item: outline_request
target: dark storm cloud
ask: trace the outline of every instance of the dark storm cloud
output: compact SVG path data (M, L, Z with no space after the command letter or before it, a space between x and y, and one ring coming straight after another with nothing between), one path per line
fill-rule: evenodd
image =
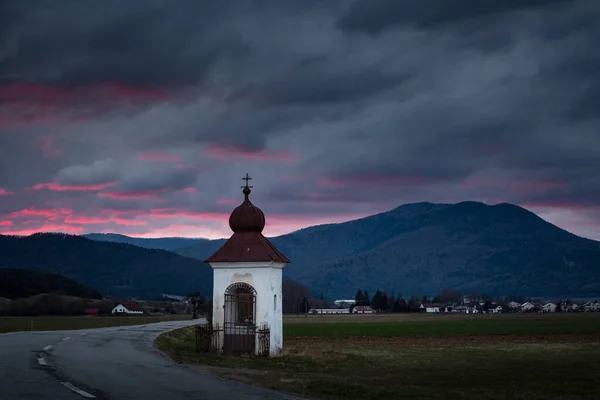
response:
M265 0L245 4L239 1L179 0L175 3L168 0L135 0L124 2L117 0L98 2L90 0L65 0L59 3L51 1L38 1L34 7L25 2L16 2L5 6L9 12L3 18L11 22L4 25L5 54L0 59L0 79L7 81L19 79L39 82L81 85L109 82L151 86L201 84L223 59L239 61L249 56L253 49L236 26L237 22L243 20L245 13L271 12L273 19L296 9L302 4L297 1L280 2ZM303 5L309 9L312 2ZM17 42L19 46L6 46Z
M414 201L507 201L522 204L591 206L600 202L597 191L600 150L597 86L600 63L598 56L600 6L594 1L353 1L162 1L75 1L53 2L11 2L10 18L0 28L0 188L15 194L2 197L2 212L15 211L15 207L66 208L90 217L104 209L124 211L159 209L183 209L177 217L152 220L132 233L168 224L196 225L202 212L225 212L241 201L240 178L248 171L254 178L253 199L270 214L293 214L302 222L310 215L365 215ZM172 163L140 156L149 153L160 153Z
M410 79L411 75L406 72L386 72L377 64L371 64L366 68L360 64L353 68L341 70L339 62L334 55L326 56L312 57L301 60L281 77L276 77L260 85L251 85L244 87L232 95L231 100L247 98L265 105L279 105L283 104L300 105L312 105L326 103L348 102L364 99L383 90L389 90Z
M453 23L458 23L468 20L492 16L497 16L508 12L546 7L554 4L567 3L573 0L490 0L486 1L474 0L465 0L457 2L442 0L421 1L417 2L409 0L355 0L337 22L341 29L348 32L363 32L371 34L376 34L399 25L416 26L421 28L430 29Z
M17 76L30 81L72 85L111 82L158 86L201 82L210 69L223 57L243 54L245 48L242 38L232 30L224 30L218 22L231 16L230 9L225 2L213 2L180 0L175 6L172 2L155 0L123 2L119 1L105 1L100 3L92 1L69 0L59 3L47 1L37 2L34 8L24 1L11 6L11 27L5 27L5 43L17 42L18 46L5 54L0 64L0 76L6 80L14 80Z

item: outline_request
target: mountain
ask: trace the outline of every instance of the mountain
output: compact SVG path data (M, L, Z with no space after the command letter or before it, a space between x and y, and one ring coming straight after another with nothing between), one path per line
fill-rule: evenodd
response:
M119 243L129 244L140 247L152 249L159 249L171 251L187 247L199 243L208 241L208 239L197 238L199 239L171 237L163 238L136 238L118 234L108 233L92 233L83 235L81 236L89 239L99 241Z
M272 243L293 262L284 269L284 275L330 298L352 298L357 289L397 291L409 295L435 294L445 288L452 288L505 295L547 296L600 295L600 242L579 237L553 225L526 209L507 203L492 205L476 202L462 202L455 204L415 203L404 205L390 211L343 223L311 227L271 239ZM180 254L203 260L221 246L224 240L204 241L176 251Z
M28 269L59 274L95 288L104 294L119 296L134 296L147 297L165 293L186 295L197 290L204 294L212 294L212 269L206 264L194 259L163 250L142 248L129 244L96 241L75 235L39 233L26 237L8 236L0 235L0 268Z
M61 295L95 299L101 299L101 295L97 290L86 287L73 280L57 274L31 270L21 269L0 268L0 298L10 299L25 298L46 293L53 293Z

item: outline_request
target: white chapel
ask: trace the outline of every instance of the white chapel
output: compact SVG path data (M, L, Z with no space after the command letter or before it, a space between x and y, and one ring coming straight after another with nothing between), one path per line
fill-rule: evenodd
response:
M290 262L262 233L266 223L264 213L249 201L252 186L247 185L251 178L246 173L246 184L243 188L244 199L241 205L234 209L229 218L229 226L234 233L221 248L205 260L213 269L214 274L213 285L213 310L212 323L215 330L220 336L219 341L224 352L234 354L267 354L271 356L281 355L283 347L282 280L282 272L285 265Z

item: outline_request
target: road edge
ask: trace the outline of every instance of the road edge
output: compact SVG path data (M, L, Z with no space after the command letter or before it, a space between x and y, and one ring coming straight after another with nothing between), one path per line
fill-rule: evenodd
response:
M199 322L185 326L180 326L170 329L159 332L151 333L145 336L145 344L153 351L159 354L164 358L169 361L173 362L174 364L181 365L185 365L184 363L178 362L172 359L168 354L157 348L155 343L157 338L161 335L175 330L184 328L190 326L201 325L207 323L206 318L199 318L195 321Z
M308 398L302 397L293 393L275 390L270 388L258 385L254 385L247 382L221 376L207 369L200 370L191 366L190 364L182 362L176 361L170 357L167 353L157 348L155 344L156 339L161 335L185 327L176 327L178 328L171 329L158 333L154 333L147 336L147 342L155 352L161 355L162 357L175 365L185 368L187 370L197 374L201 374L203 373L208 374L217 379L224 381L231 382L248 387L249 388L258 389L282 396L290 400L308 400ZM206 323L206 319L204 317L204 323ZM197 324L192 324L189 326L193 326Z

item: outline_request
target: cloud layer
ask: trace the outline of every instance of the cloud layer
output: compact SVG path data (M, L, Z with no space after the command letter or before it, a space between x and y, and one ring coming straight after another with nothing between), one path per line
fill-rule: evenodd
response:
M93 2L66 0L58 7L53 1L0 3L0 232L24 234L37 231L116 232L140 236L228 236L227 215L242 198L239 187L246 172L253 176L253 201L267 213L267 234L277 235L312 224L356 218L415 201L450 202L473 200L516 203L575 233L600 240L600 51L600 5L587 0L462 0L450 7L446 0L427 2L427 7L408 0L302 1L221 1L181 0L176 7L167 0Z

